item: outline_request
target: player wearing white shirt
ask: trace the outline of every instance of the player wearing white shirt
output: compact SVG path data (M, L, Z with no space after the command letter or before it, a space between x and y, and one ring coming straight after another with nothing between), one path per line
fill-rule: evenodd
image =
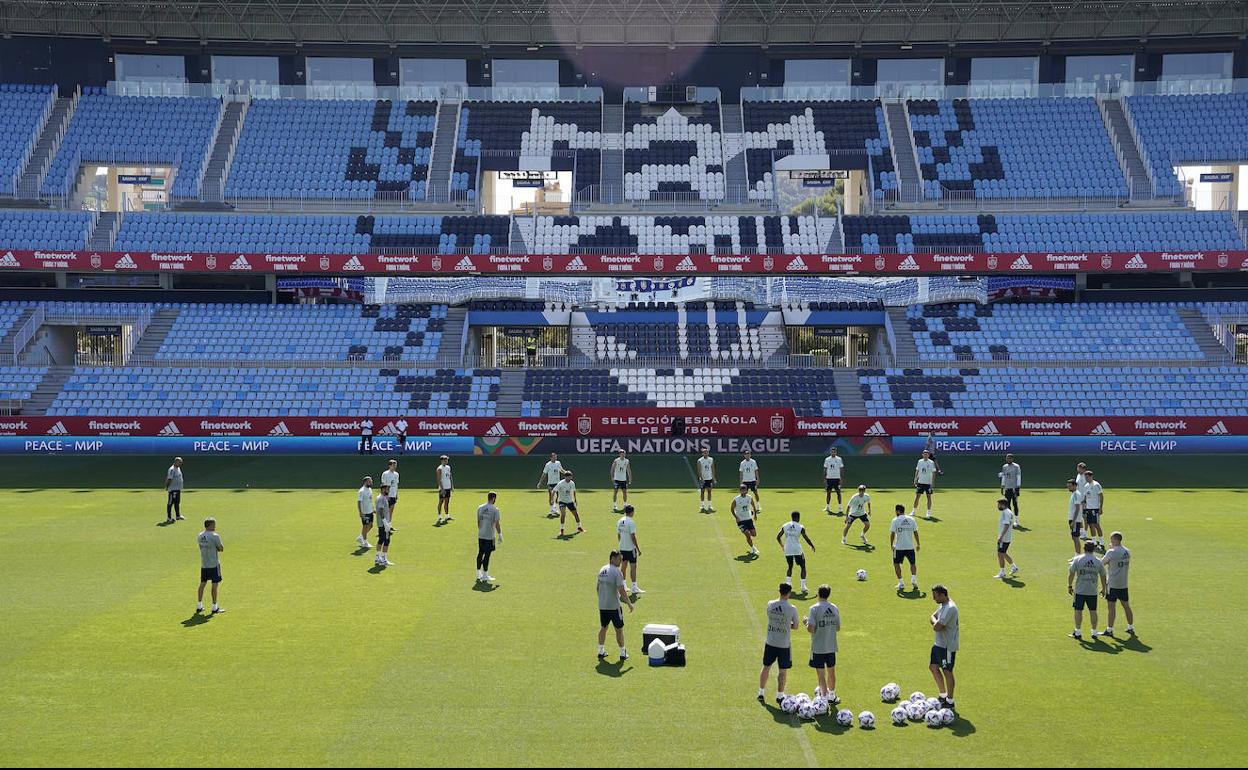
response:
M758 464L753 458L750 450L746 450L743 454L743 459L739 466L739 483L746 485L756 501L758 510L761 514L761 500L759 496L758 486L761 480Z
M561 481L556 485L554 492L559 508L560 529L559 534L560 539L565 536L565 523L567 511L571 511L577 525L577 533L584 532L577 507L577 493L572 471L563 470Z
M409 425L405 418L400 417L394 424L399 453L404 455ZM392 487L391 491L393 495L395 491Z
M560 482L564 468L556 453L552 452L542 470L537 485L537 489L545 485L548 492L549 513L548 517L552 518L558 515L554 490L556 485Z
M712 494L714 486L717 480L716 476L714 459L710 457L709 450L703 449L700 456L696 461L697 470L700 487L700 512L715 512L712 503Z
M999 565L999 572L996 577L1002 580L1006 578L1005 564L1011 564L1010 576L1012 577L1019 572L1019 568L1007 551L1011 543L1014 523L1014 515L1009 502L1006 498L1002 497L997 502L998 513L997 542L997 553Z
M813 552L815 548L804 527L800 522L800 513L794 510L791 514L791 521L786 523L780 528L776 539L783 549L786 558L787 568L785 582L791 586L792 573L795 565L800 567L801 590L804 595L807 590L806 582L807 568L801 542L803 539L810 546Z
M375 561L375 565L382 568L392 566L388 559L388 551L393 531L391 524L390 491L387 484L382 482L380 492L375 501L375 517L377 525L378 539Z
M914 502L910 515L917 515L919 501L922 496L926 494L926 518L930 519L932 514L932 492L937 471L936 463L931 458L931 451L924 449L921 458L916 465L913 482L916 490Z
M450 512L450 502L454 487L453 476L448 456L442 454L439 465L435 468L435 487L438 492L437 525L444 524L443 513L445 513L445 522L449 523L453 519Z
M619 536L619 549L623 561L621 570L627 581L628 573L631 566L632 584L631 594L635 595L645 593L637 584L637 560L640 555L640 549L636 534L637 528L634 516L635 508L631 505L625 505L623 511L624 515L617 523L617 532Z
M1123 536L1121 532L1112 532L1110 538L1111 546L1101 561L1107 571L1107 580L1108 624L1103 634L1113 637L1114 631L1113 627L1116 617L1117 603L1121 601L1127 620L1127 633L1134 635L1133 614L1129 601L1128 576L1131 556L1129 550L1122 545Z
M478 553L476 558L477 578L478 583L492 583L495 579L488 573L491 555L496 548L496 543L502 543L502 535L500 521L500 512L496 506L497 496L496 492L488 492L487 497L487 502L479 506L476 514L478 526Z
M896 504L894 518L890 524L890 546L893 556L893 562L898 582L896 589L899 593L904 590L904 582L902 578L901 564L903 560L909 560L912 586L917 592L917 576L916 557L921 545L916 522L913 516L906 515L904 505Z
M739 494L733 498L730 508L737 526L745 537L750 548L749 555L756 556L760 553L752 540L756 535L756 522L758 515L756 503L748 493L747 487L743 484L739 486Z
M617 501L623 491L623 501L626 505L628 501L628 489L632 482L631 461L627 458L624 450L619 450L617 458L611 463L610 474L613 485L612 512L619 512Z
M388 462L388 469L381 474L381 481L382 487L388 489L388 500L391 517L393 517L394 512L397 505L400 480L397 468L397 460L391 458Z
M810 607L807 616L802 620L811 638L810 666L816 670L817 678L816 697L824 697L829 701L829 705L835 706L841 700L835 695L836 679L836 654L838 650L837 635L841 628L841 619L838 607L830 602L830 585L822 584L817 590L819 601Z
M1007 454L999 476L1002 494L1011 504L1013 512L1013 521L1012 526L1019 527L1019 499L1022 483L1022 475L1021 466L1015 461L1013 454Z
M839 456L838 449L833 447L823 462L825 485L825 513L831 513L830 504L832 494L835 490L838 503L837 514L842 513L842 495L841 491L844 463L843 459Z
M371 476L366 476L357 494L357 511L361 521L361 533L356 539L361 548L366 549L371 547L367 540L367 536L373 525L375 510L375 501L371 492L373 480Z
M1103 497L1104 493L1102 485L1095 480L1091 470L1087 470L1084 475L1086 481L1084 491L1085 502L1084 507L1084 517L1088 538L1094 541L1099 548L1104 549L1103 533L1100 523L1100 519L1103 512Z
M1082 528L1082 512L1084 500L1084 494L1079 488L1077 480L1073 478L1067 481L1067 489L1070 493L1068 512L1068 525L1076 557L1081 553L1080 533Z
M367 450L368 453L373 453L373 447L374 443L373 439L374 421L370 418L365 418L360 423L361 437L359 447L359 453L362 454Z
M165 483L165 489L167 493L166 518L166 525L175 521L185 520L180 513L180 499L184 486L184 478L181 468L183 461L181 457L175 457L172 464L167 471Z
M848 505L848 513L844 527L841 541L842 545L846 545L846 538L854 521L861 521L863 525L863 531L860 537L864 545L869 545L866 535L870 528L871 498L866 492L867 486L859 485L857 493L850 498Z
M1077 489L1081 495L1085 497L1086 481L1085 477L1087 466L1085 462L1079 462L1076 467L1076 472L1074 476ZM1081 540L1086 536L1085 528L1085 523L1081 514L1080 521L1080 527L1079 536ZM1076 552L1077 554L1081 551L1077 546Z

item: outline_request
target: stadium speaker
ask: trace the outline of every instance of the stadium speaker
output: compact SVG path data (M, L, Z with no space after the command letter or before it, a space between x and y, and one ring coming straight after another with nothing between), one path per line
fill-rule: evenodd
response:
M672 422L670 434L675 437L685 436L686 426L684 417L675 417Z

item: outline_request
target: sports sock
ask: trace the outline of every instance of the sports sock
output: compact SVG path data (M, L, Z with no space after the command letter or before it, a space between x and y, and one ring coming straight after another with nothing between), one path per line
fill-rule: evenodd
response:
M203 602L198 602L196 608L197 610L201 610L205 607L202 603Z
M765 696L765 689L763 688L759 688L758 693L759 697L761 697Z
M621 657L627 657L628 653L627 654L627 649L624 647L620 647L620 653Z

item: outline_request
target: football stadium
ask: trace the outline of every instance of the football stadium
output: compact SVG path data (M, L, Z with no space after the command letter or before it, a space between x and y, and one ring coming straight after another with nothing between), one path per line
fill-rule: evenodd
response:
M1242 766L1248 743L1235 700L1248 683L1240 649L1248 624L1248 1L746 0L271 0L0 1L0 689L0 766L990 766Z

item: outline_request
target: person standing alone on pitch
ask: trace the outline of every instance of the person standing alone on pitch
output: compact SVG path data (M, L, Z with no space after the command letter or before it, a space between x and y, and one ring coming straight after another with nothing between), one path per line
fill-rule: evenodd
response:
M388 559L388 551L393 531L391 518L392 512L390 505L390 492L387 484L383 482L380 487L380 491L375 500L375 518L377 526L378 543L376 548L375 565L382 567L392 566Z
M995 578L1003 580L1007 577L1005 567L1007 563L1011 566L1010 573L1011 578L1019 572L1019 568L1008 552L1012 539L1013 528L1015 520L1007 499L1003 497L997 501L998 512L997 543L997 554L999 565L999 571Z
M753 495L759 511L761 514L761 500L759 494L759 485L761 478L757 461L753 459L751 450L746 450L743 455L743 459L739 466L739 483L745 485Z
M1090 540L1084 543L1084 553L1071 560L1068 573L1068 592L1073 598L1074 620L1074 629L1070 635L1073 639L1081 639L1082 615L1084 608L1088 608L1091 624L1091 637L1095 638L1099 635L1096 629L1097 621L1098 594L1104 594L1106 586L1106 568L1095 555L1095 543Z
M372 547L366 539L373 526L375 511L375 501L372 494L372 476L365 476L357 495L357 509L361 523L361 533L356 539L361 548L366 549Z
M1100 522L1103 511L1103 503L1104 491L1102 485L1094 479L1094 473L1088 469L1085 473L1084 500L1084 516L1087 532L1087 539L1103 550L1104 546L1103 533Z
M627 583L628 572L631 565L632 581L631 594L636 595L646 593L637 585L637 561L640 555L640 550L636 535L637 529L634 514L635 510L632 504L624 505L624 515L617 523L617 532L619 536L619 548L622 559L622 571L625 575Z
M759 552L752 539L757 536L755 523L758 517L757 507L754 500L748 493L747 487L743 484L739 488L739 494L731 501L731 510L737 525L745 537L750 548L749 554L757 556Z
M766 609L767 628L762 667L759 680L758 701L764 703L766 687L772 665L778 663L779 669L776 700L778 704L784 699L788 673L792 666L791 643L791 631L798 627L799 619L797 609L788 601L792 590L789 581L779 585L779 598L769 602Z
M1003 497L1010 503L1013 512L1012 519L1012 527L1019 527L1019 496L1021 491L1022 479L1021 466L1015 461L1013 454L1007 454L1000 473L1001 488Z
M717 481L715 469L715 460L711 457L708 449L701 449L701 455L696 461L700 486L700 512L714 512L712 501L713 489Z
M904 559L909 561L912 587L917 591L917 578L916 555L921 546L915 518L906 514L904 505L896 504L894 518L890 524L890 545L893 556L893 563L898 581L896 588L898 592L904 591L904 582L902 577L901 564Z
M804 621L811 638L811 649L810 666L816 670L818 684L816 690L816 697L824 696L831 706L840 702L835 694L836 682L836 655L838 650L837 635L841 627L841 619L838 607L830 602L830 585L822 584L817 591L819 601L812 605Z
M551 451L548 461L544 466L540 475L537 487L541 488L544 483L548 491L549 519L557 516L555 488L562 479L564 468L556 453Z
M554 492L559 508L559 514L560 524L559 537L565 537L566 512L570 510L574 517L578 534L585 531L579 517L576 486L571 471L565 470L562 473L562 479L556 486Z
M915 489L915 497L911 515L916 517L921 496L926 495L926 518L930 519L932 515L932 495L937 469L936 463L931 457L931 452L925 449L922 453L921 458L916 465L913 482Z
M383 488L388 489L388 497L390 516L392 521L397 506L399 486L399 474L397 468L397 460L391 458L388 462L388 469L381 474L381 483Z
M501 543L502 537L500 518L500 512L496 506L497 494L490 491L487 495L487 502L479 506L477 510L478 536L478 552L476 560L477 572L477 582L493 582L494 578L489 573L489 567L491 556L496 547L496 542Z
M216 519L209 517L204 522L204 530L196 537L201 557L201 573L197 596L196 614L204 610L202 601L205 587L211 581L212 614L216 615L225 611L219 605L219 586L222 581L220 562L220 554L224 549L220 536L216 531Z
M369 454L373 454L373 437L374 423L371 418L365 418L360 423L361 435L359 449L359 453L364 454L366 450Z
M829 454L824 461L825 493L825 513L831 514L830 503L833 491L835 491L838 503L837 514L842 514L842 481L844 462L839 455L837 447L829 449Z
M172 464L167 472L165 483L165 489L167 493L166 516L166 523L185 520L180 513L180 500L184 485L184 478L181 468L183 461L181 457L175 457Z
M623 493L623 503L628 504L628 491L633 479L631 468L631 461L627 458L624 450L619 450L618 455L611 464L610 473L613 485L612 512L619 513L617 502L621 492Z
M626 661L628 657L624 639L624 624L621 603L627 604L630 613L635 609L626 589L625 579L620 569L622 558L618 551L611 551L607 564L600 569L597 578L598 605L600 614L600 630L598 636L598 660L602 661L606 659L605 644L607 625L614 625L616 637L620 652L620 662Z
M443 515L445 511L445 523L453 520L450 511L451 498L454 487L453 476L448 456L442 454L439 464L435 470L435 484L438 491L438 513L437 526L444 523Z
M787 564L787 570L785 582L791 585L792 572L795 565L800 566L800 587L803 595L807 592L806 578L807 574L806 562L801 542L804 539L814 552L815 548L803 525L800 524L800 513L794 510L791 514L791 521L784 524L778 532L776 540L783 548Z
M1122 545L1123 536L1121 532L1114 531L1110 537L1110 548L1101 561L1107 570L1107 583L1108 623L1104 634L1113 637L1117 603L1121 601L1127 622L1127 633L1134 635L1133 614L1129 601L1128 577L1131 555L1129 550Z
M398 449L400 455L405 454L405 450L409 425L407 421L404 417L400 417L394 424ZM395 493L396 489L392 488L390 492Z
M930 657L929 668L938 687L940 706L955 710L954 690L955 680L953 672L957 652L960 646L959 623L959 612L955 603L951 600L947 589L942 583L932 587L932 596L938 607L929 620L934 632L934 641Z
M848 512L841 539L842 545L846 545L846 538L854 522L860 520L863 525L863 531L860 536L863 544L868 545L866 534L870 528L871 501L865 484L859 486L856 494L850 498L848 505Z

